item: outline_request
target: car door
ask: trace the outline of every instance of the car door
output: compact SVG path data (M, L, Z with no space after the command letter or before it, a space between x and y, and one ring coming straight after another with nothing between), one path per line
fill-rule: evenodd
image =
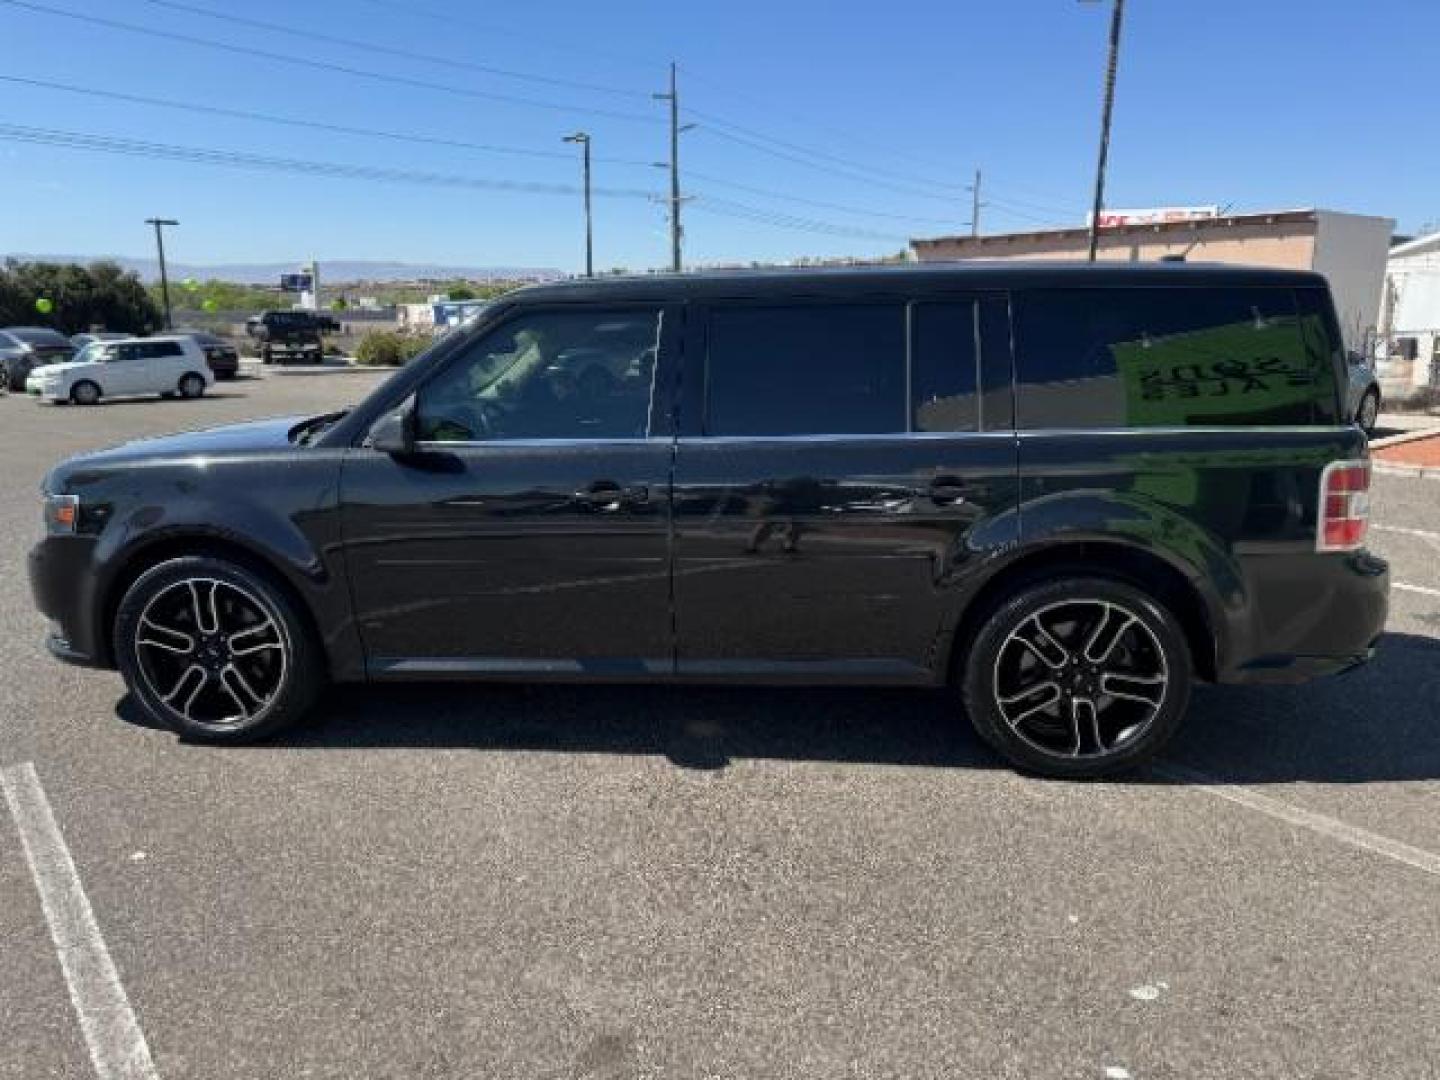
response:
M619 678L667 673L672 669L668 533L672 437L665 391L678 333L679 308L654 304L523 308L486 330L423 383L414 395L415 453L391 455L363 446L348 454L342 477L343 524L354 606L372 673L382 676L545 674Z
M1017 490L1006 307L1001 296L954 295L923 302L891 297L824 301L711 303L691 314L673 492L677 672L682 675L783 679L928 682L943 674L945 649L965 589L986 555L1015 536Z
M135 341L117 344L105 350L105 361L96 373L103 394L108 397L124 396L143 392L144 370L146 363L147 343Z

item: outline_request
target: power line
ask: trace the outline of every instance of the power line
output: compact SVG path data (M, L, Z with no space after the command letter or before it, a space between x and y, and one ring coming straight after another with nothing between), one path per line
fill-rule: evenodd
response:
M0 82L4 82L150 106L342 134L377 138L480 152L570 161L572 155L564 152L515 147L337 124L239 109L159 98L24 77L0 74ZM630 159L598 157L594 160L613 164L649 168L652 162Z
M477 152L569 161L573 155L567 152L508 146L315 121L247 110L133 94L52 81L0 74L1 82L141 105L347 135L397 141ZM728 180L714 174L691 171L692 175L713 185L774 199L870 218L944 225L949 219L900 214L820 200ZM651 169L654 162L596 155L595 162Z
M696 194L693 206L695 210L779 227L849 238L878 240L893 243L908 243L908 237L859 228L833 224L813 219L766 210L741 203Z
M528 48L583 57L592 60L597 58L608 59L625 65L645 65L653 63L652 57L622 52L588 43L583 46L569 46L549 40L537 40L533 32L476 20L460 15L393 0L359 0L360 3L404 15L410 18L419 17L439 22L451 27L464 26L490 33L523 39Z
M283 157L201 147L176 145L98 134L0 123L0 141L46 145L138 157L147 159L227 166L262 171L277 171L332 178L419 184L432 186L571 196L582 193L576 185L510 180ZM644 189L593 187L592 194L615 198L653 199L654 193Z
M644 93L606 85L566 79L519 71L433 54L425 53L308 30L302 28L220 12L172 0L141 0L152 5L225 22L293 36L312 41L322 41L368 52L480 72L489 75L540 84L609 94L641 100L647 97Z
M92 133L0 123L0 141L49 146L158 160L168 160L239 168L254 171L297 173L317 177L536 194L573 196L582 193L575 185L508 180L262 155L203 147L175 145ZM706 212L783 228L854 238L901 242L908 238L769 211L724 199L700 198L695 205ZM655 200L656 194L642 189L600 188L592 188L592 194L607 197Z
M698 130L771 156L823 172L833 177L842 177L858 182L918 197L955 204L962 197L963 193L952 195L940 194L845 170L781 150L702 122L696 126ZM0 2L13 2L13 0L0 0Z
M80 13L27 0L0 0L9 6L139 34L302 67L308 70L320 70L416 88L573 114L584 114L652 124L660 119L652 115L547 102L370 70L308 57L270 51L110 19L91 13Z
M839 204L731 181L706 173L698 172L692 169L687 172L692 177L723 187L771 198L859 216L933 224L952 224L952 219L899 214Z
M949 198L961 198L964 192L964 185L943 181L930 180L875 167L843 157L774 137L714 115L691 108L686 111L715 130L722 129L734 135L738 134L785 150L791 153L813 158L831 164L837 164L852 170L869 173L889 179L933 188L938 192L950 191L954 193L939 196Z

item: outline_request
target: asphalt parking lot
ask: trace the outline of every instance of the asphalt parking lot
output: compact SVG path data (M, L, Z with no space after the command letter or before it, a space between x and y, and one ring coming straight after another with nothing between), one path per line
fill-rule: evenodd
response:
M84 410L0 397L0 769L14 790L32 765L114 971L90 970L86 941L53 942L13 811L0 817L0 1077L95 1076L71 993L76 975L127 999L154 1066L133 1059L116 1077L367 1077L1436 1077L1440 1061L1440 482L1377 476L1372 546L1393 561L1391 630L1368 670L1295 689L1205 689L1161 770L1115 783L1072 784L1025 779L998 765L937 694L889 691L468 687L334 691L313 723L264 746L214 750L142 725L116 675L65 668L45 656L22 561L39 530L37 484L60 456L147 433L344 405L368 391L375 374L239 380L198 401L117 403ZM126 1037L115 1015L90 1015L102 1039Z

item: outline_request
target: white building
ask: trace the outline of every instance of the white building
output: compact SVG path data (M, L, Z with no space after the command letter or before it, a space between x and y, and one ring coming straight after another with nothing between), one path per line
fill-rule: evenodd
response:
M1381 303L1377 353L1381 358L1381 374L1390 394L1401 394L1415 388L1440 385L1440 231L1390 248Z

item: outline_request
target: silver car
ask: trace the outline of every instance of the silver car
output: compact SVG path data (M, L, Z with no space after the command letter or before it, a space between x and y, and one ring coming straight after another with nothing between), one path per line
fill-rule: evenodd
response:
M42 327L9 327L0 332L0 378L12 391L24 391L27 374L35 367L68 361L75 353L75 346L62 334L54 329Z
M1372 434L1375 428L1381 404L1381 394L1376 369L1371 359L1357 352L1347 352L1347 414L1368 434Z

